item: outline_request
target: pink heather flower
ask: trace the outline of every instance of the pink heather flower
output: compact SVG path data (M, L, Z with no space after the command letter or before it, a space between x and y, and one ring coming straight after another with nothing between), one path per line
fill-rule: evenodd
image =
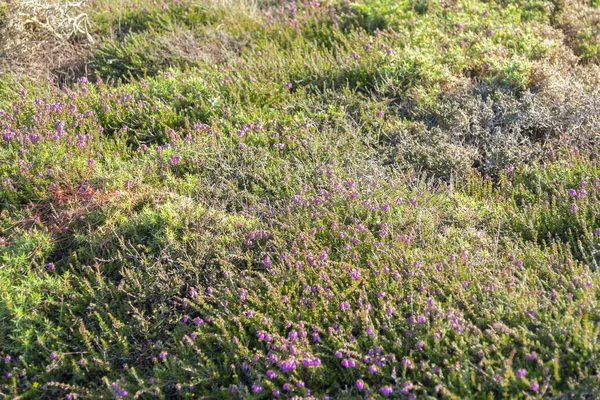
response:
M523 369L519 369L516 374L517 377L521 378L525 377L526 373L527 372Z
M533 381L535 382L531 383L530 388L533 392L534 390L536 393L539 389L539 385L537 381Z
M288 82L288 84L287 82L284 86L288 89L291 89L292 88L292 84Z
M161 351L159 354L158 358L162 360L165 359L168 353L165 351Z
M12 356L8 355L4 358L4 361L5 363L9 363L11 361L11 357Z
M532 353L526 355L525 358L528 361L536 360L537 358L537 354L536 352L532 352Z
M343 357L343 355L341 351L336 351L335 355L338 359Z
M359 390L363 390L365 385L364 386L364 382L361 380L357 380L356 382L356 386Z
M55 269L55 265L52 263L47 263L46 266L48 270L52 270Z
M379 118L383 117L383 111L378 111L377 113L377 117L379 117Z
M264 262L263 263L265 267L269 267L271 266L271 262L269 257L267 256L264 260Z
M491 30L487 30L487 34L490 36L492 36L494 32L492 31L494 30L489 29Z
M50 355L50 357L52 360L56 360L58 357L56 353L54 352L53 351Z
M409 394L410 390L414 389L414 385L409 381L406 382L405 381L401 390L402 394L407 395Z

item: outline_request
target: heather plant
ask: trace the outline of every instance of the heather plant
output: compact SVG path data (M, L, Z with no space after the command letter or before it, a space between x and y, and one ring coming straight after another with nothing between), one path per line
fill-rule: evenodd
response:
M95 0L85 8L94 42L86 44L90 73L72 81L2 72L0 85L0 396L10 398L426 398L598 398L600 355L599 265L600 261L600 196L598 70L595 58L576 46L564 28L568 18L594 33L594 17L572 19L595 4L546 1L244 1L171 2Z

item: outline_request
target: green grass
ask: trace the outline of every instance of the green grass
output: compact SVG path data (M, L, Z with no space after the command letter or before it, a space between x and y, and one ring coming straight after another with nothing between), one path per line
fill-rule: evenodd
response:
M600 339L600 164L597 144L600 137L597 57L570 39L591 31L586 43L595 42L594 4L544 1L332 1L328 2L222 1L163 3L96 0L85 9L93 24L89 75L66 84L3 72L0 80L0 396L10 398L324 398L598 398ZM573 15L584 11L592 16L573 25Z

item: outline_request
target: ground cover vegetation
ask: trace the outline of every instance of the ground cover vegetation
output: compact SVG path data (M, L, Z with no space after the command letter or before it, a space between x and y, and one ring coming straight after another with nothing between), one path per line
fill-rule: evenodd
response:
M10 398L391 398L422 399L445 398L598 398L600 394L600 159L600 3L592 0L360 0L354 1L210 0L202 1L100 0L72 3L35 1L0 3L0 278L0 396Z

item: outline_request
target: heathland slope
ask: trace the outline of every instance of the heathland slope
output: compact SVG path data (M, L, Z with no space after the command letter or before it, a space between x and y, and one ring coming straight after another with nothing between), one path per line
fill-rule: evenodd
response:
M600 394L600 159L600 12L598 1L522 0L199 1L91 0L76 7L34 0L0 5L0 227L0 397L15 398L386 398L597 398Z

